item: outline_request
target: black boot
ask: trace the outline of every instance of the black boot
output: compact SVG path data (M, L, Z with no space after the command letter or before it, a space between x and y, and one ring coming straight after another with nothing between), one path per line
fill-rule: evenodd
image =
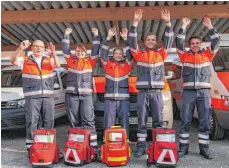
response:
M95 158L92 160L94 161L97 162L95 161L99 162L100 160L100 151L98 146L95 146L94 149L95 154Z
M135 155L136 158L140 158L145 154L146 146L146 142L137 142L136 148Z
M179 150L178 152L178 156L179 158L183 158L184 156L188 154L188 150Z
M201 155L206 159L213 159L213 157L209 149L200 149L200 155Z

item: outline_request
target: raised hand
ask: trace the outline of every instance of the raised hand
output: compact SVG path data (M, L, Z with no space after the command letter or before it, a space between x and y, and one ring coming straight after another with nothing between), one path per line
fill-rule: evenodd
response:
M48 44L47 42L48 49L45 51L49 52L50 55L54 55L55 53L55 45L53 45L50 41Z
M96 28L92 28L91 30L94 35L94 36L98 36L98 29Z
M185 28L190 24L190 19L186 17L185 16L182 20L182 28L186 29Z
M71 33L72 31L72 29L70 28L66 28L65 33L67 35Z
M213 29L213 28L210 18L206 17L205 16L203 22L204 26L205 26L209 29Z
M122 40L127 40L128 29L127 28L123 28L122 31L121 33L120 31L120 36L124 39Z
M107 39L110 40L116 33L116 29L114 28L110 28L108 32L108 34Z
M143 10L141 9L137 9L135 12L134 17L134 21L135 23L139 23L142 18Z
M166 23L169 23L170 21L170 12L166 9L161 11L161 16L162 20Z
M23 50L27 49L31 44L29 40L25 40L21 42L19 48Z

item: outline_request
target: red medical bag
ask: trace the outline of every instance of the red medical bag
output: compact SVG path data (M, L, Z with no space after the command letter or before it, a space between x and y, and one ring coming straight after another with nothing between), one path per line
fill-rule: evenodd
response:
M65 144L64 156L64 160L65 164L70 165L76 166L79 165L83 165L89 163L94 159L95 159L95 154L94 149L91 145L90 147L90 134L91 130L90 129L82 128L70 128L68 131L68 139Z
M175 134L175 130L171 129L163 128L157 128L152 130L152 143L149 147L146 152L148 156L147 163L148 166L152 165L150 164L155 164L158 166L172 167L176 167L178 160L178 148L176 143Z
M60 152L60 148L57 144L56 146L56 130L54 129L44 130L46 129L38 129L34 131L34 143L30 148L30 154L29 158L31 163L33 167L43 167L41 168L48 167L52 167L54 163L58 163L59 162Z
M105 142L106 143L101 146L101 162L106 164L109 166L124 166L129 162L130 158L130 148L127 141L127 137L125 129L124 129L119 126L112 126L112 127L105 130L105 138L104 140Z

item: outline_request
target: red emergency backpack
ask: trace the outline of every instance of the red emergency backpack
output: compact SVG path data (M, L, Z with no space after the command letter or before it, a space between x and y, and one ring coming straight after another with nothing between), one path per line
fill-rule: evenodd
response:
M146 152L148 154L147 165L150 166L151 164L155 164L158 166L172 167L176 167L178 160L178 148L176 143L175 134L175 130L171 129L163 128L155 128L157 129L152 129L152 143L149 147Z
M68 139L65 144L64 155L64 160L65 164L74 166L87 164L88 163L92 162L93 159L95 159L95 154L94 149L91 145L90 147L90 134L91 130L90 129L82 128L70 128L68 131Z
M106 129L105 134L105 145L104 143L101 147L101 162L106 164L109 166L124 166L129 162L130 158L130 148L127 141L127 137L125 129L124 129L119 126L113 126L110 128Z
M43 129L38 129L34 131L34 144L30 147L30 151L29 154L30 154L29 158L31 163L33 167L39 167L43 168L48 167L52 167L53 165L54 164L59 162L60 152L60 148L57 144L56 146L56 130L54 129L45 130Z

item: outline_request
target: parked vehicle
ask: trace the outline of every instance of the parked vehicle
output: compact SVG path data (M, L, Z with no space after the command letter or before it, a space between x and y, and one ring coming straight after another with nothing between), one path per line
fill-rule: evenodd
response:
M211 130L210 137L212 140L217 139L223 139L225 131L229 129L229 123L228 125L229 117L229 47L220 47L220 48L211 65L211 99L212 109ZM182 96L182 65L179 59L175 59L173 63L173 67L174 73L172 80L169 81L172 92L173 104L173 114L175 119L179 119L180 115ZM193 116L198 119L198 114L196 108Z
M93 70L93 78L94 102L95 116L96 116L95 120L96 126L97 131L102 132L103 132L103 122L104 110L104 106L105 98L104 100L105 88L105 73L102 66L100 59L99 59L96 64L95 68ZM136 89L137 71L137 67L135 63L130 73L129 80L130 103L130 114L129 121L130 127L129 125L129 130L131 133L129 139L133 141L136 141L137 137L136 138L137 132L138 121L137 108L137 98L138 90ZM170 88L168 84L167 79L165 79L165 87L163 91L162 92L164 102L163 119L164 123L163 123L165 127L172 128L173 122L172 102ZM150 134L151 133L152 123L152 119L151 115L148 119L147 126L149 130Z
M2 69L1 74L1 129L4 130L14 129L25 128L25 122L26 124L25 115L25 101L23 93L22 82L22 74L20 68L17 66L9 66L7 67ZM54 93L55 109L55 119L59 118L66 115L65 102L65 94L66 82L61 80L67 75L67 74L65 70L61 68L62 69L56 69L54 72L55 77L54 78L54 89L55 95Z

